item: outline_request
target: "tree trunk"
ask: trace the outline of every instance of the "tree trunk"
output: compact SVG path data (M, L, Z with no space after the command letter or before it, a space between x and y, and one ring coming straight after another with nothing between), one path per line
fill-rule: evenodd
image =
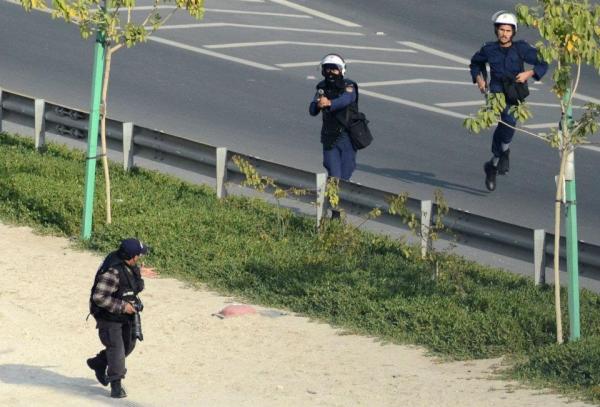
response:
M557 182L557 186L555 204L555 229L554 233L555 237L554 242L554 270L555 292L555 302L556 324L557 343L561 344L563 343L562 320L561 308L560 287L560 233L561 205L563 198L564 173L568 151L561 151L561 158L559 174Z
M107 99L108 85L113 50L114 49L108 48L105 59L105 69L103 81L102 95L101 124L101 136L102 158L105 182L106 208L106 223L111 225L112 221L111 198L111 189L109 169L107 155L106 130Z

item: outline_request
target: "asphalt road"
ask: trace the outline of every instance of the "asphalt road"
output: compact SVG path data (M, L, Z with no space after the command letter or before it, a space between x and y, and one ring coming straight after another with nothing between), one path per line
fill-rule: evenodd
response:
M179 14L147 44L118 52L114 57L110 87L108 114L112 117L317 172L322 171L319 138L320 120L308 117L307 107L319 77L318 60L329 51L340 52L348 61L348 76L361 84L360 106L370 119L376 142L358 155L358 168L352 180L396 192L406 191L418 198L431 198L435 189L440 188L451 206L530 227L551 229L553 225L554 176L558 168L558 154L538 139L519 133L513 142L510 174L499 179L497 191L488 194L484 186L483 162L489 158L491 131L478 136L469 135L461 126L463 116L475 111L482 97L471 83L465 62L484 41L493 39L490 15L499 8L512 9L514 1L463 0L449 1L383 0L294 0L208 0L206 18L200 22ZM0 0L0 87L77 107L88 109L93 43L80 40L77 27L53 20L43 12L25 13L19 6ZM580 221L580 238L600 244L600 192L594 176L599 150L583 149L577 151L578 216ZM534 117L528 124L530 131L541 132L558 122L559 112L555 97L549 92L548 76L543 84L531 84ZM593 72L586 70L583 89L586 95L599 98L600 82ZM520 37L535 40L535 34L522 29Z

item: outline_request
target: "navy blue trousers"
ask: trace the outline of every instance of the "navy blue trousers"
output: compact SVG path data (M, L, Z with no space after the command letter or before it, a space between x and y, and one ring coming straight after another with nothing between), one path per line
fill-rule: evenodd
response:
M515 133L515 130L501 123L499 123L495 130L493 135L492 146L492 152L495 157L500 157L502 154L502 144L509 144L512 140ZM509 113L510 106L508 104L501 114L501 120L506 123L510 124L511 126L515 126L517 121L515 117Z
M356 151L353 146L348 135L346 133L342 133L331 149L323 149L323 164L327 171L329 176L338 178L344 180L349 180L356 167Z

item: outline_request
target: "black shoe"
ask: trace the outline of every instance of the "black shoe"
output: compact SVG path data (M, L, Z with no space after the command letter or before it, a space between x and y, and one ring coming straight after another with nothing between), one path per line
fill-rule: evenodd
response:
M496 188L496 176L498 172L498 168L494 167L491 161L489 161L484 164L484 169L486 176L485 182L486 188L490 191L494 191Z
M86 362L89 368L95 371L95 375L99 383L106 387L109 383L108 378L106 374L106 365L102 365L96 358L89 358Z
M509 163L510 149L507 149L507 150L503 152L499 159L498 166L498 172L500 175L504 175L508 173L509 171Z
M123 398L127 397L127 395L121 384L121 380L120 379L111 382L111 395L109 395L113 398Z
M331 220L332 218L332 220L336 219L340 219L341 217L341 213L340 211L332 210Z

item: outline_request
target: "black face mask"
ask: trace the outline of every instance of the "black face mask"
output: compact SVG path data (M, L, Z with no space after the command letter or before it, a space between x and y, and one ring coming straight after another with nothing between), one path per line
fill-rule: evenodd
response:
M325 80L326 78L327 82L333 83L337 81L340 77L340 75L337 75L332 73L327 73L325 76Z
M344 79L342 75L328 74L326 75L325 76L326 86L329 88L343 88L345 85Z

